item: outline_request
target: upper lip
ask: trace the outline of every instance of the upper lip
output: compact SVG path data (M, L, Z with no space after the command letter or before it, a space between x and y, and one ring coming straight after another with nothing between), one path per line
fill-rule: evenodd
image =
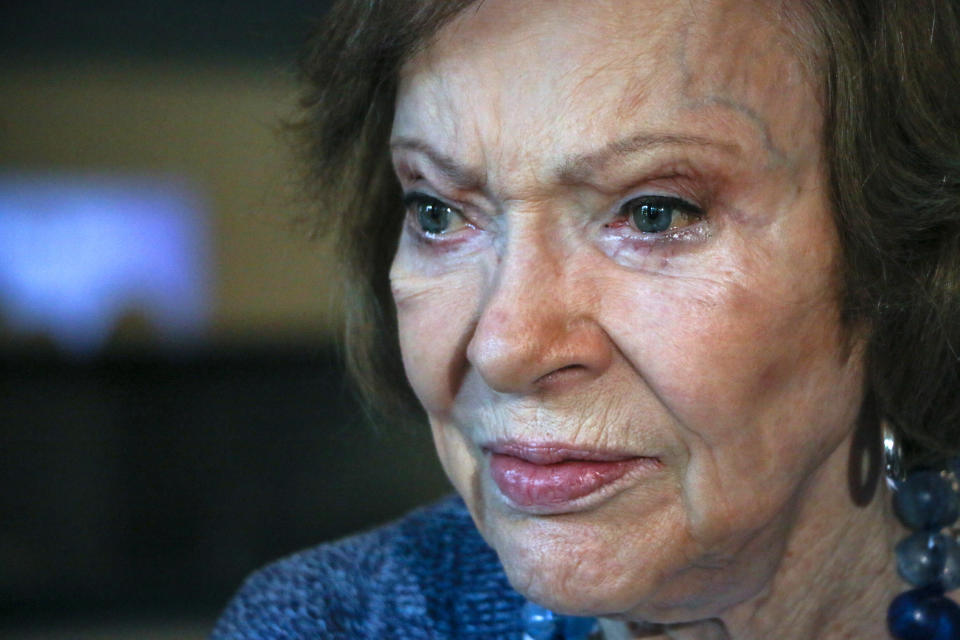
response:
M612 450L587 447L566 443L514 441L498 441L482 445L482 450L495 454L506 455L518 458L534 464L546 465L567 461L583 461L616 462L645 457L635 454Z

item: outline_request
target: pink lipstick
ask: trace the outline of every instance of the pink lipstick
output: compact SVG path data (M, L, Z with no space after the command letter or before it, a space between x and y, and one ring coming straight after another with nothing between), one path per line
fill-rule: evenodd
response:
M658 465L658 460L652 458L581 449L563 445L516 443L495 444L485 448L490 454L490 469L493 480L503 495L519 507L553 509L597 492L620 479L629 472L643 466Z

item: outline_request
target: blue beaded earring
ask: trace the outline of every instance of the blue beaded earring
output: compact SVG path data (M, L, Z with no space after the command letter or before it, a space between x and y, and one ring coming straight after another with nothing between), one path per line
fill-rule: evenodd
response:
M960 514L960 459L953 459L945 470L922 469L904 475L901 450L895 431L889 425L883 424L884 464L888 483L893 490L894 509L901 522L913 532L896 545L897 573L914 588L897 596L888 608L887 622L890 633L898 640L960 640L960 606L945 596L946 592L960 587L960 546L957 539L957 530L952 528Z

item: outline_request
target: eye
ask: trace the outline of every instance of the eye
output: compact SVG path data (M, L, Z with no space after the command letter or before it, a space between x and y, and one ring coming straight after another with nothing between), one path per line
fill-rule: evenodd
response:
M657 234L686 227L703 218L704 214L701 209L680 198L669 196L647 195L630 200L622 206L620 211L621 215L633 223L638 230L644 233Z
M425 233L429 235L442 235L458 229L466 225L460 212L456 209L431 196L418 192L406 194L403 201L405 208L415 224Z

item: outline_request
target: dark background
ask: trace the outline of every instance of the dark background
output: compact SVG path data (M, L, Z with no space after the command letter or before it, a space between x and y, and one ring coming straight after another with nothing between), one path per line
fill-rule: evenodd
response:
M180 345L138 334L81 357L59 351L45 335L3 333L0 307L0 634L4 638L200 638L245 575L273 558L386 521L448 491L424 430L370 421L356 403L334 346L339 302L315 283L327 279L323 245L313 245L266 214L276 177L257 188L254 223L231 201L212 196L213 319L202 340ZM238 88L292 74L296 54L311 25L323 19L325 1L179 0L77 2L38 0L3 4L0 14L0 45L7 98L34 91L33 77L58 86L88 97L103 84L80 84L108 72L135 79L132 91L151 89L153 73L193 88L194 69L207 75L236 77ZM207 155L178 164L176 148L157 165L158 152L112 156L109 142L92 154L25 129L26 115L0 106L0 170L175 170L228 195L250 185L247 176L211 178L195 167L222 164L225 148L199 141L184 149ZM272 128L269 115L250 118L261 132ZM128 134L93 132L103 141ZM226 113L232 101L228 91L220 100ZM282 171L264 161L262 171Z
M0 9L0 51L17 55L176 56L195 60L217 56L232 59L243 58L285 62L296 57L300 45L314 25L320 22L329 4L329 0L273 0L266 2L251 0L153 0L149 2L130 0L99 0L80 3L68 0L33 0L29 2L5 2Z

